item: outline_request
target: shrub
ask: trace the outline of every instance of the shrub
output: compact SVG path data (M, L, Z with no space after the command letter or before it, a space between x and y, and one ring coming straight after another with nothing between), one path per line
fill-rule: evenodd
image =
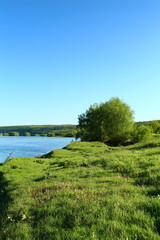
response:
M145 141L151 139L152 135L152 131L150 127L148 126L140 125L142 126L135 127L133 133L132 131L132 136L133 142L138 142Z
M30 136L32 135L28 132L26 132L25 131L24 136Z

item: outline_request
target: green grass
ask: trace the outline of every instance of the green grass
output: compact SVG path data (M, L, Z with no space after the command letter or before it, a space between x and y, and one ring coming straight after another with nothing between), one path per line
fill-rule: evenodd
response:
M54 240L144 240L160 240L160 138L156 137L154 140L125 147L110 147L98 142L73 142L63 149L55 150L45 155L41 158L14 158L0 166L0 197L1 201L0 208L0 239L31 240L53 239Z

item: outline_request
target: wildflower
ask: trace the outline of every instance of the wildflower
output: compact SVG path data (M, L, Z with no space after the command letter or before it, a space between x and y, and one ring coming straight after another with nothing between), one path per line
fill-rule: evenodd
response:
M22 214L22 218L20 219L25 220L27 218L25 214Z

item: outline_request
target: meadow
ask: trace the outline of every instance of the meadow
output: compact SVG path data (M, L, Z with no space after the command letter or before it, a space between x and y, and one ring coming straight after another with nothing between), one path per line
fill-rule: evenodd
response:
M152 140L127 146L111 147L99 142L73 142L64 148L55 150L39 158L14 158L0 165L0 197L1 201L0 208L0 239L29 240L43 240L41 239L65 240L160 240L160 138L157 134Z

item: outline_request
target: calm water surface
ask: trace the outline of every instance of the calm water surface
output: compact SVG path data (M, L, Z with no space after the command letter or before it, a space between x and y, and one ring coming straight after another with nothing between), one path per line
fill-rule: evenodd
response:
M64 137L25 137L21 136L17 137L2 137L4 136L0 137L0 162L3 162L11 153L11 157L35 157L42 154L45 154L50 151L54 149L63 148L73 140L76 138Z

